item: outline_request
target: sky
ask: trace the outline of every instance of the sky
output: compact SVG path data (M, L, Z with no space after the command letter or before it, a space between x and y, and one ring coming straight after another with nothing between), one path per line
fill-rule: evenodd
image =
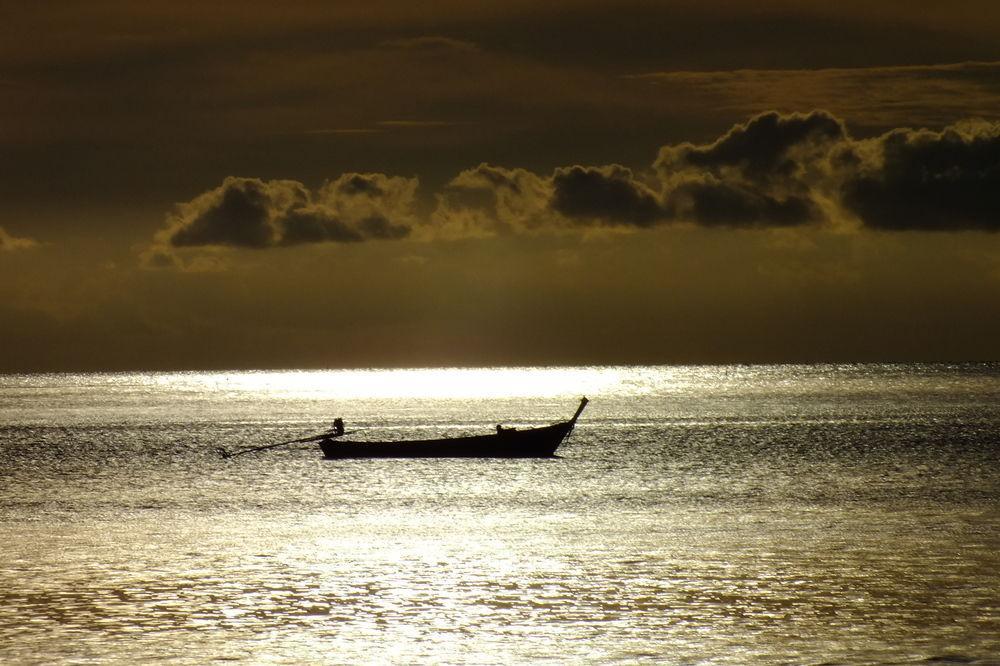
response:
M0 372L51 371L605 364L1000 360L1000 8L994 0L938 2L667 0L660 2L291 2L90 2L4 3L0 32Z

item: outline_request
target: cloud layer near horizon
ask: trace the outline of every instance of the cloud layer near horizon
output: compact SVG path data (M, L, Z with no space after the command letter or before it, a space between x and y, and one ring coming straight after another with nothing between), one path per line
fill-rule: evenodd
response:
M853 139L842 120L825 111L784 114L772 111L753 116L708 144L683 143L661 147L651 168L638 172L618 164L557 167L550 175L485 164L461 172L434 196L436 204L428 215L417 215L417 179L383 174L347 173L313 191L298 181L229 177L219 186L177 206L145 255L150 265L172 265L178 252L204 246L261 249L311 243L351 243L371 240L461 238L602 228L632 230L671 224L688 224L712 228L769 228L807 225L845 225L887 231L1000 231L1000 123L966 121L937 130L898 128L872 138Z

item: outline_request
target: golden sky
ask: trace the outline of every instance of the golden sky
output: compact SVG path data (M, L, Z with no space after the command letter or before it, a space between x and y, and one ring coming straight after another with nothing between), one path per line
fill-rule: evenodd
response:
M1000 326L1000 6L993 2L757 2L672 0L657 3L557 2L24 3L7 5L0 26L0 371L603 363L676 363L999 359Z

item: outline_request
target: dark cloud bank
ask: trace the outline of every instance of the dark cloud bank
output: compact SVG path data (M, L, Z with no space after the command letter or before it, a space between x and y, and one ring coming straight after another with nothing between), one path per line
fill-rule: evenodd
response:
M596 228L644 229L671 223L730 228L766 228L846 224L887 231L1000 231L1000 124L970 121L937 130L897 129L870 139L853 139L841 120L822 110L805 114L763 113L735 126L712 143L668 145L661 148L651 169L640 173L619 165L561 167L548 176L484 164L461 173L436 195L437 206L429 216L415 213L417 179L379 174L347 174L313 191L297 181L265 181L249 178L228 178L218 187L178 206L147 255L156 263L184 248L214 246L258 249L321 242L345 243L410 237L424 239Z

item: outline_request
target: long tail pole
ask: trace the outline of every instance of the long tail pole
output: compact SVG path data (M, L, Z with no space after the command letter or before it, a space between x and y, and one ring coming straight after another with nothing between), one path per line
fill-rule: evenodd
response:
M261 451L287 445L299 443L305 443L322 439L338 437L350 433L344 432L338 433L332 430L327 432L316 435L270 444L234 452L230 452L219 446L219 450L223 458L230 458L249 453Z

